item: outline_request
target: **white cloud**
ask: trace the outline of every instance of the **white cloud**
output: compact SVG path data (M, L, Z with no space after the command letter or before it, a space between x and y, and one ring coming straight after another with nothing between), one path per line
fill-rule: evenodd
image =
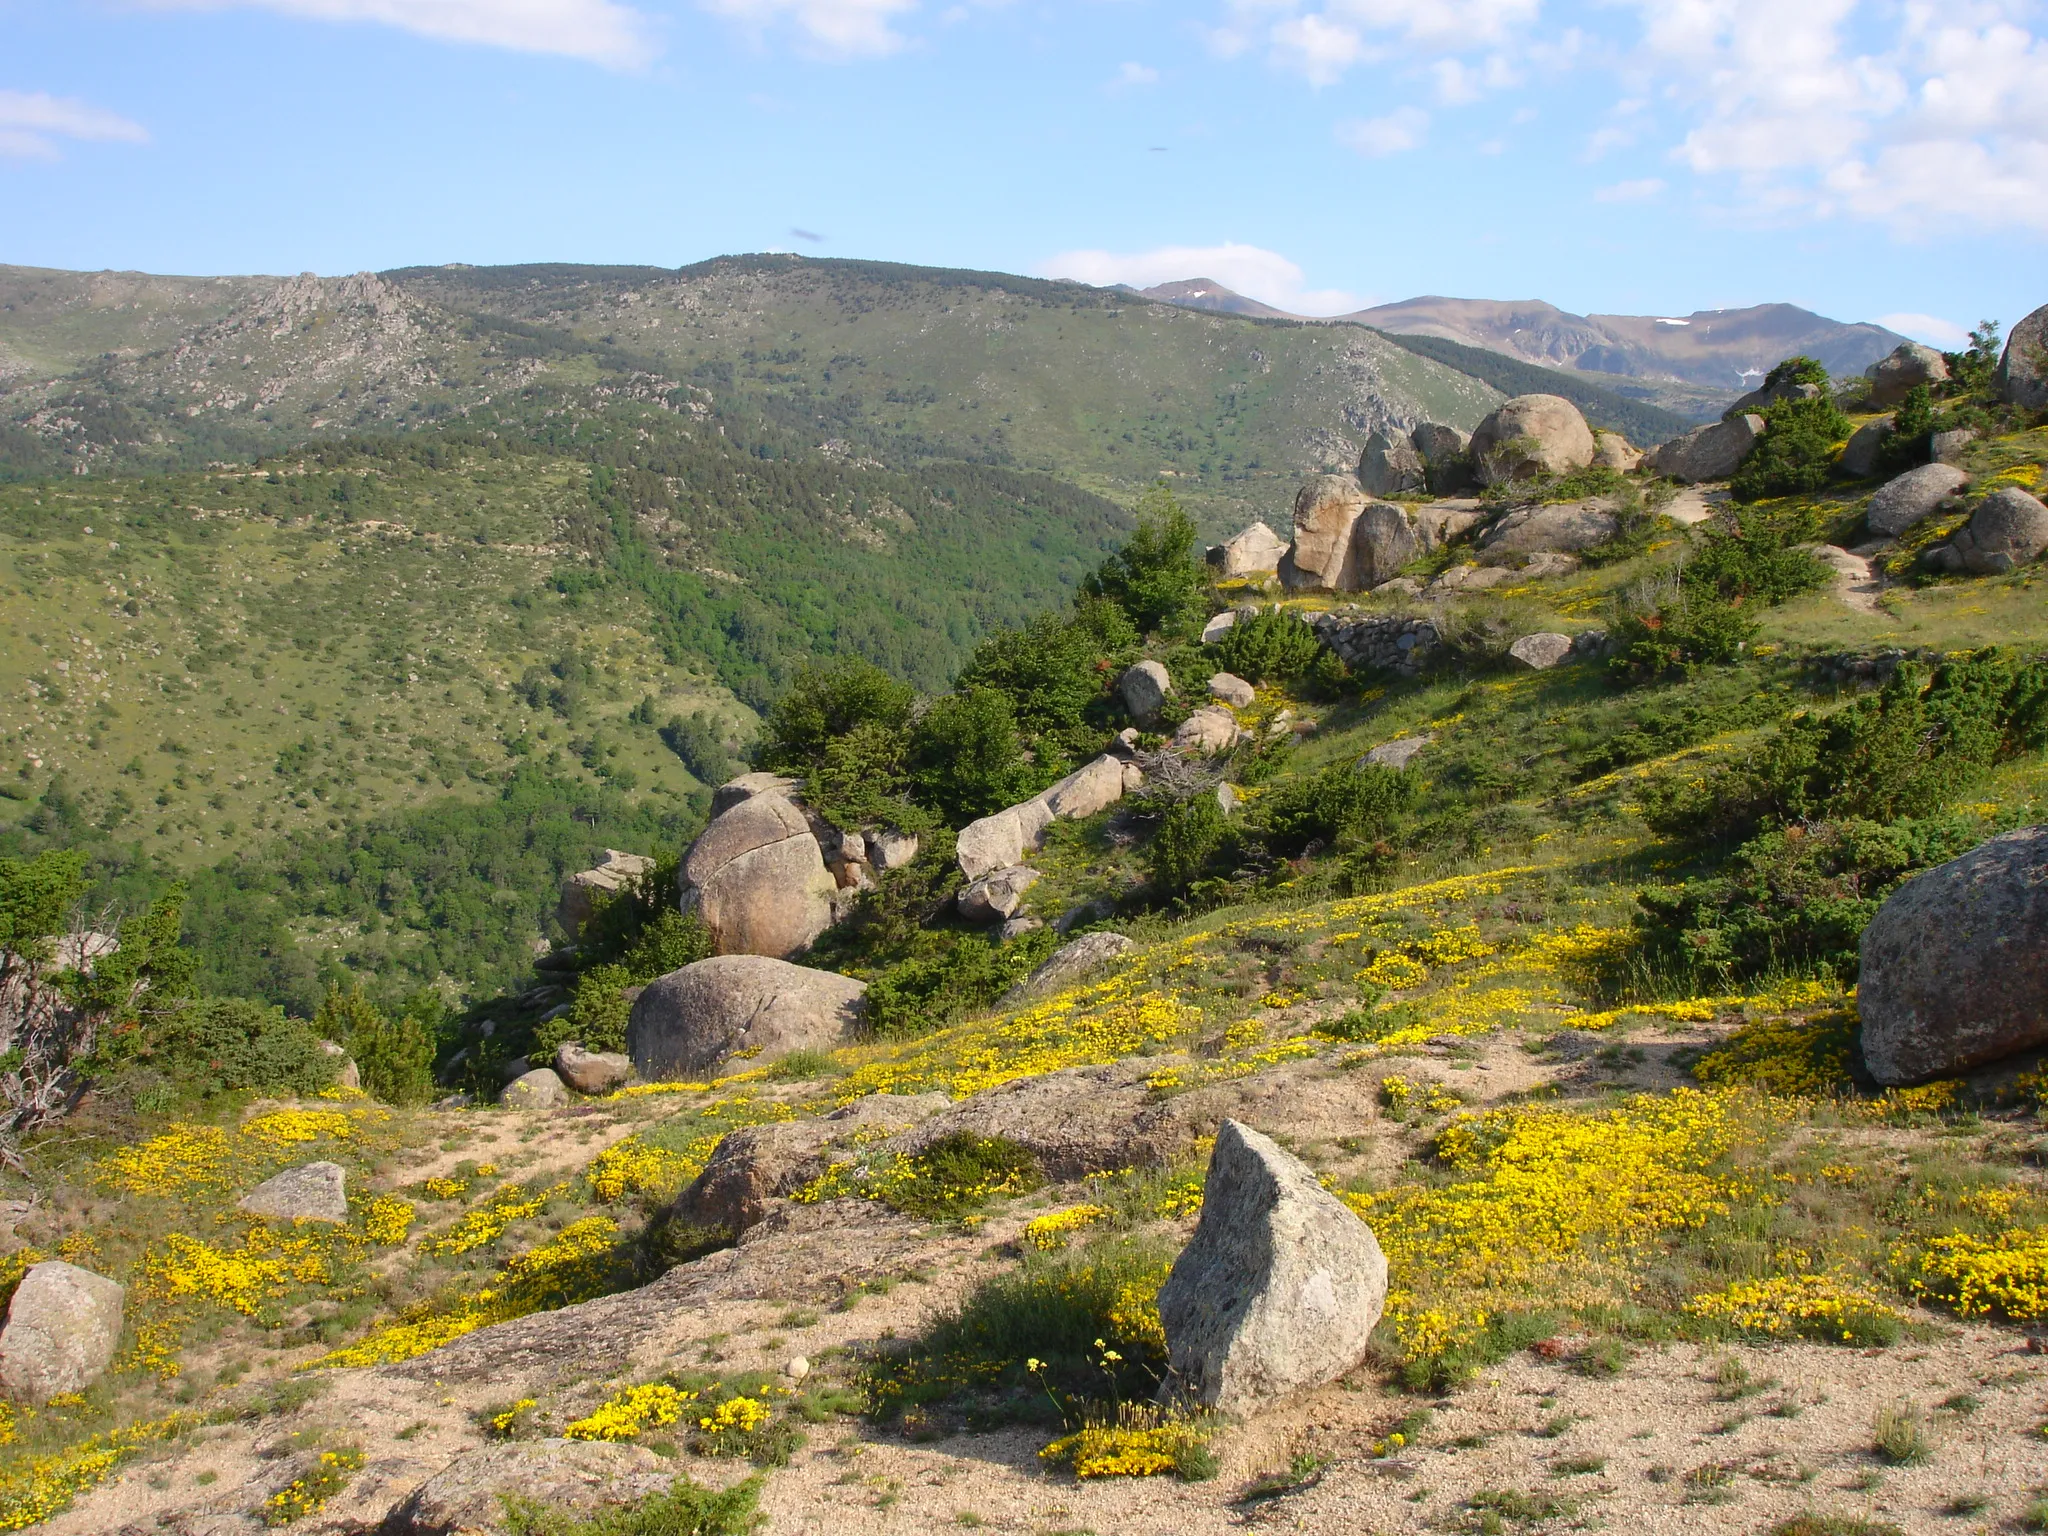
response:
M1304 7L1298 0L1228 0L1229 20L1206 33L1211 49L1222 57L1236 57L1263 39L1276 65L1298 72L1318 86L1331 84L1357 65L1383 59L1394 49L1447 58L1493 49L1517 36L1539 13L1542 0L1327 0ZM1493 89L1508 72L1504 58L1497 54L1475 69L1467 65L1437 81L1446 101L1474 99L1482 83Z
M1337 140L1357 153L1370 158L1382 158L1414 149L1420 144L1429 121L1429 115L1418 107L1404 107L1378 118L1346 121L1336 125Z
M1111 90L1122 90L1146 87L1157 84L1161 78L1158 69L1136 62L1125 62L1109 83Z
M240 5L311 20L382 24L438 40L500 47L516 51L565 56L622 69L645 62L657 51L646 16L613 0L141 0L142 4L161 10L220 10Z
M706 10L739 23L758 35L781 25L794 27L806 52L825 57L842 59L888 56L903 47L906 39L892 25L898 17L916 8L917 0L702 0Z
M1207 278L1248 297L1296 314L1325 315L1346 313L1365 307L1365 301L1348 291L1309 289L1302 268L1281 254L1247 244L1229 243L1210 247L1169 246L1138 253L1114 253L1098 249L1063 252L1040 265L1039 274L1102 286L1124 283L1141 289L1172 281Z
M1357 29L1314 15L1289 19L1274 27L1271 36L1276 59L1299 72L1318 87L1334 83L1352 66L1374 56Z
M1850 216L1883 222L1905 235L1960 226L2029 228L2048 234L2048 41L2017 20L2039 12L2029 0L1960 0L1941 7L1915 0L1892 9L1868 0L1719 0L1624 0L1644 22L1635 67L1660 78L1667 98L1692 120L1672 152L1674 160L1699 175L1730 180L1751 209L1780 218Z
M1916 312L1901 312L1879 316L1876 323L1913 339L1936 345L1948 350L1960 350L1969 343L1970 335L1967 327L1940 317Z
M61 158L60 139L94 142L148 143L149 135L140 124L77 99L0 89L0 158L54 160Z
M1597 189L1593 195L1596 201L1606 203L1640 201L1656 197L1666 189L1666 183L1657 177L1624 181Z

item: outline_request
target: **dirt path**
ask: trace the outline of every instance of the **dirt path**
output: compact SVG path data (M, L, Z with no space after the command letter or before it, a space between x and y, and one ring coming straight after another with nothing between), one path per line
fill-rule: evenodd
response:
M1835 545L1820 545L1813 548L1814 555L1837 573L1832 592L1844 605L1858 612L1875 614L1880 612L1879 599L1885 585L1871 560Z

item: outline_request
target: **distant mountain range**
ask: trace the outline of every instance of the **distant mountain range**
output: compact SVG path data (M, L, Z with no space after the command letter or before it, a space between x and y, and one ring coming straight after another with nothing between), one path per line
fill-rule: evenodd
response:
M1857 373L1908 339L1874 323L1841 324L1790 304L1766 304L1743 309L1698 311L1686 316L1576 315L1541 301L1495 301L1426 296L1334 317L1331 323L1358 323L1392 334L1438 337L1545 367L1733 392L1750 387L1763 372L1788 355L1812 355L1837 375ZM1265 318L1301 318L1235 293L1210 279L1191 279L1140 290L1154 300L1216 312Z

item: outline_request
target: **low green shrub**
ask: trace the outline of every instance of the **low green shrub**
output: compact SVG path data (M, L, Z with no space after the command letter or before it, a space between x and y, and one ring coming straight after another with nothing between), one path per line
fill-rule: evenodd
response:
M865 1375L873 1414L886 1422L920 1406L951 1400L970 1424L1017 1422L1078 1425L1093 1404L1146 1401L1156 1392L1167 1362L1154 1298L1171 1265L1172 1251L1129 1240L1105 1240L1047 1253L1027 1248L1021 1266L986 1279L955 1307L937 1316L905 1349L873 1358Z
M1671 776L1644 786L1645 817L1660 832L1696 840L1746 841L1764 829L1806 820L1857 818L1880 822L1927 815L1952 802L1984 771L2019 752L2048 745L2048 666L1994 647L1945 661L1929 677L1914 665L1902 665L1882 689L1828 713L1800 710L1740 759L1699 778Z
M357 1064L362 1088L379 1099L396 1104L420 1104L435 1093L432 1069L438 1043L430 1027L409 1010L396 1020L386 1018L357 987L345 991L337 986L331 990L312 1021L312 1030L322 1038L337 1041Z
M237 998L212 998L191 1002L150 1020L136 1062L167 1076L179 1090L204 1096L241 1090L312 1095L331 1084L340 1059L322 1050L320 1038L305 1021L287 1018L282 1008Z
M1847 984L1856 976L1860 934L1888 894L1919 871L1960 855L1996 830L1972 815L1952 815L1884 824L1856 818L1791 825L1762 834L1738 848L1719 875L1641 890L1635 924L1645 959L1658 974L1685 978L1700 990L1717 990L1771 974L1823 972Z
M1204 792L1168 806L1145 852L1145 868L1156 895L1168 900L1181 894L1205 874L1233 839L1233 830L1214 793Z
M1892 418L1892 430L1881 439L1877 454L1877 469L1880 476L1888 477L1928 462L1931 454L1931 437L1936 428L1936 417L1930 388L1923 384L1912 388L1894 411Z
M547 1506L515 1496L506 1497L506 1525L512 1536L747 1536L766 1522L757 1505L763 1482L757 1475L724 1490L708 1489L685 1476L677 1478L668 1489L631 1504L604 1508L585 1519L557 1506Z
M1812 399L1782 400L1765 409L1766 434L1752 449L1729 482L1735 500L1746 503L1772 497L1812 492L1826 485L1834 470L1838 447L1849 435L1851 423L1826 392Z
M1414 794L1414 781L1402 772L1375 763L1356 766L1339 764L1302 779L1276 784L1257 804L1257 825L1271 849L1287 857L1297 856L1314 844L1346 851L1391 838Z
M909 952L873 973L865 999L867 1025L880 1039L907 1039L948 1025L972 1010L987 1007L1049 955L1057 937L1050 928L1043 928L1003 944L981 933L947 929L930 930L918 939Z
M1290 610L1268 611L1237 622L1213 645L1219 668L1255 684L1271 681L1288 681L1306 674L1324 651L1315 631Z

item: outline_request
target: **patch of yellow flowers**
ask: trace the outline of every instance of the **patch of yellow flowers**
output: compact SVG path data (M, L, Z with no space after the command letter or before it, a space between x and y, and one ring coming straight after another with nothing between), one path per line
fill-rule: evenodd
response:
M567 1439L597 1441L621 1441L634 1439L650 1427L667 1427L678 1423L692 1409L699 1396L698 1392L683 1390L663 1381L632 1386L607 1401L585 1418L570 1423L563 1432Z
M274 1527L286 1525L322 1510L330 1499L344 1488L352 1475L366 1463L361 1450L348 1448L322 1453L314 1467L306 1476L297 1479L265 1500L262 1511L265 1523Z
M1620 1261L1662 1232L1701 1225L1750 1187L1722 1164L1731 1152L1760 1141L1775 1117L1767 1100L1738 1090L1680 1090L1664 1096L1638 1095L1619 1107L1598 1113L1543 1107L1514 1107L1454 1120L1437 1138L1438 1155L1463 1177L1442 1187L1414 1184L1343 1197L1372 1225L1398 1284L1388 1295L1386 1317L1396 1337L1412 1357L1444 1353L1485 1324L1487 1295L1528 1284L1571 1263Z
M482 1327L602 1294L611 1284L610 1260L618 1237L618 1226L608 1217L594 1216L572 1223L546 1243L510 1259L484 1288L451 1304L428 1303L411 1310L356 1342L312 1361L308 1368L367 1367L407 1360L440 1347Z
M1853 1343L1867 1338L1873 1322L1897 1320L1897 1313L1874 1295L1865 1284L1837 1271L1777 1275L1734 1282L1722 1290L1694 1296L1684 1306L1693 1316L1724 1321L1747 1332L1780 1338L1803 1337Z
M2011 1229L1988 1238L1960 1232L1927 1239L1916 1252L1904 1244L1894 1253L1894 1262L1915 1294L1946 1303L1962 1316L1999 1316L2022 1322L2048 1317L2048 1227Z
M1023 1231L1024 1241L1040 1251L1050 1251L1063 1248L1072 1235L1109 1217L1111 1213L1107 1207L1093 1204L1080 1204L1043 1215L1027 1223Z

